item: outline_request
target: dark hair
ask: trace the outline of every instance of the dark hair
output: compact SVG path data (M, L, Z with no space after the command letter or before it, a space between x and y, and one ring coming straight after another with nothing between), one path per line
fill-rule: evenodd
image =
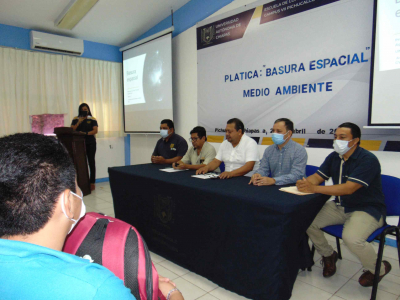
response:
M360 144L361 139L361 131L358 125L355 124L350 122L345 122L338 126L338 128L349 128L351 132L353 139L358 138L360 139L360 141L357 143Z
M202 139L202 137L206 137L205 140L207 140L206 131L204 127L200 126L197 126L193 128L190 132L190 134L197 133L199 138Z
M75 191L75 171L73 163L65 147L55 138L32 133L21 133L0 138L0 236L29 235L43 228L52 216L56 202L60 194L67 189Z
M277 119L274 123L275 124L279 122L284 122L285 124L286 130L288 131L290 130L293 134L294 129L294 125L292 121L286 118L281 118Z
M88 109L88 115L92 116L90 108L88 105L89 104L83 103L79 106L78 111L78 116L80 116L82 111L82 108L86 106Z
M173 128L174 130L174 124L172 120L168 119L163 119L165 120L162 120L160 124L168 124L166 125L170 128Z
M242 121L240 119L236 118L232 118L227 121L227 124L230 124L234 123L235 124L235 128L237 131L242 130L242 133L244 133L244 125Z

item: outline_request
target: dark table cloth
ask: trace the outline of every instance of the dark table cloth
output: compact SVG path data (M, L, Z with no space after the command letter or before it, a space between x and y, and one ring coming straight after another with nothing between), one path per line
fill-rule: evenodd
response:
M225 180L215 179L204 180L192 178L194 171L169 173L158 170L167 166L146 164L142 165L109 168L109 175L116 217L135 226L147 242L150 250L187 269L207 278L222 287L249 298L259 300L289 299L299 269L304 258L301 248L304 244L305 231L329 197L320 194L301 196L281 192L278 186L260 187L248 185L249 177L239 177Z

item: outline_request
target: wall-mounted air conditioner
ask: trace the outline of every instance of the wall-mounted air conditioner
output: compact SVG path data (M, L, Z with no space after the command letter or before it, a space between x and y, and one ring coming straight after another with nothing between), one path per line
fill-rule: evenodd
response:
M30 35L30 45L31 49L53 52L78 56L82 55L84 51L84 47L83 40L72 38L40 32L31 30Z

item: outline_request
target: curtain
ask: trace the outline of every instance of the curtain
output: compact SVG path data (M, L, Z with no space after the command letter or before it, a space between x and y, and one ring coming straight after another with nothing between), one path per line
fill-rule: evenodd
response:
M78 113L78 105L84 102L88 104L93 115L97 120L99 125L97 138L123 136L122 101L122 64L118 63L67 56L5 48L0 48L0 136L21 132L30 132L31 128L29 116L43 114L64 114L64 126L70 126L72 120Z

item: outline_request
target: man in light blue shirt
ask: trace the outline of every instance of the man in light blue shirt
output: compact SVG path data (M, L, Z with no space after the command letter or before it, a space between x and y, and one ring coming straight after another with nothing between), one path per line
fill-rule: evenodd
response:
M85 213L85 206L82 199L82 193L76 183L76 175L74 165L65 148L60 142L53 138L31 133L12 135L0 138L0 300L28 299L32 300L61 299L76 300L80 299L103 300L115 299L124 300L134 300L135 298L121 280L103 266L92 263L88 260L69 254L61 252L66 236L78 221Z
M293 122L290 119L282 118L275 121L272 133L272 138L274 145L269 146L264 152L259 168L252 177L249 183L257 186L280 185L292 184L305 177L305 170L307 162L307 153L304 147L297 143L291 140L294 128Z

